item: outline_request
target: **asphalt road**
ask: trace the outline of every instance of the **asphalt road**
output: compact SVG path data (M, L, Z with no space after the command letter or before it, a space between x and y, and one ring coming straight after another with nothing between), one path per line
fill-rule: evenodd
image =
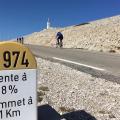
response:
M80 67L86 68L87 69L88 67L88 71L90 70L94 70L93 72L97 70L98 71L108 72L115 75L120 76L120 55L113 53L106 53L91 51L84 50L78 49L62 49L58 48L44 47L36 45L28 45L28 47L32 50L33 54L39 57L50 59L55 59L53 60L59 61L63 63L75 64L76 65Z

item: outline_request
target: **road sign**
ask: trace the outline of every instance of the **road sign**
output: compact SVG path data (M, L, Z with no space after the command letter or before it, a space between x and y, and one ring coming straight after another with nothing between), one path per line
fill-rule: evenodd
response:
M13 42L2 42L0 45L0 120L37 120L37 106L36 81L36 68L37 66L36 61L34 57L28 48L20 44Z

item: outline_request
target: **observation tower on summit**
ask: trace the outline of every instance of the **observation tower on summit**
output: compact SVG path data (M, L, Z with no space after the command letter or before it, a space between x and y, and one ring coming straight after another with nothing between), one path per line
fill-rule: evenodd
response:
M50 29L50 19L48 17L47 25L47 29Z

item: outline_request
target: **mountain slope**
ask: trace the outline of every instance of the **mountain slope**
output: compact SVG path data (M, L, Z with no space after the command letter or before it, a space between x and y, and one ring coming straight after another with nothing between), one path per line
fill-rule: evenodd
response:
M107 51L120 53L120 15L118 16L116 16L104 19L98 20L91 22L83 24L76 25L59 29L51 29L45 30L38 32L32 34L25 37L25 43L34 44L45 46L53 46L55 43L55 36L58 31L62 31L62 32L64 36L64 47L67 48L77 48L90 50L103 51Z

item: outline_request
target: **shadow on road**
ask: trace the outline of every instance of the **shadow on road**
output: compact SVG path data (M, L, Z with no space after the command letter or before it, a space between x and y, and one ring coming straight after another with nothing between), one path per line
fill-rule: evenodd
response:
M65 118L65 120L96 120L96 118L92 116L83 110L80 110L68 113L61 115L50 106L47 104L46 105L38 106L38 120L62 120L60 119Z

